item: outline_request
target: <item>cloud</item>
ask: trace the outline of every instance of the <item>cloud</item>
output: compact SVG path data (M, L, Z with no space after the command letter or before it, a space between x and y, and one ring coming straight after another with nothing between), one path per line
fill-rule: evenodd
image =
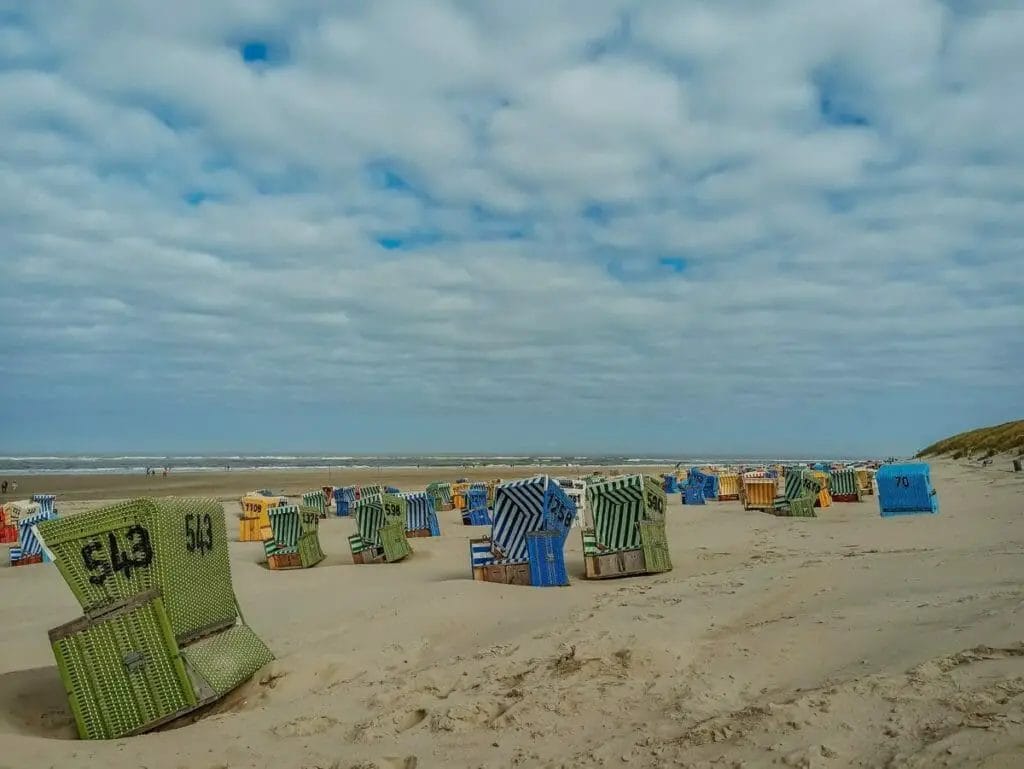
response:
M857 0L839 10L808 0L762 3L584 2L469 5L455 2L287 3L185 3L171 19L154 3L23 4L0 17L0 303L6 448L175 448L130 425L133 408L172 414L180 448L508 451L544 445L579 451L908 451L952 429L1018 415L1024 404L1024 283L1019 266L1024 240L1024 105L1009 97L1024 87L1024 12L1005 6Z

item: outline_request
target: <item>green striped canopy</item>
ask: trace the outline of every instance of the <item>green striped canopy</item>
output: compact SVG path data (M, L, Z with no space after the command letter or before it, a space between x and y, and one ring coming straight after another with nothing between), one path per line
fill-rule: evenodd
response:
M857 494L859 488L856 471L851 468L838 470L831 471L831 489L833 494L844 495L853 495Z
M273 538L264 542L266 552L268 556L277 553L290 553L296 551L301 535L318 532L319 511L314 508L303 505L282 505L268 509L268 516L270 520Z
M642 521L663 521L666 504L666 495L660 483L651 476L637 474L589 484L586 489L587 507L594 523L594 530L597 547L602 550L618 550L638 548L642 545L638 524Z
M386 525L395 521L400 521L404 530L407 513L407 501L402 497L392 494L383 493L368 497L362 498L356 502L354 512L360 537L367 543L376 546L381 546L379 530Z
M812 475L810 470L795 469L786 475L785 482L785 489L784 493L787 500L793 500L802 498L807 495L815 496L821 491L822 485L820 481Z

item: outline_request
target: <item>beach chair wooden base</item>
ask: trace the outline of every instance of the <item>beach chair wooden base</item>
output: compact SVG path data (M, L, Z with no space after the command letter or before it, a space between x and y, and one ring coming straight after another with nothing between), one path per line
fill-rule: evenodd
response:
M852 503L861 501L859 494L832 494L832 501L835 502Z
M490 564L482 566L474 567L473 572L474 580L504 584L528 586L532 584L529 563L516 563L512 564Z
M275 570L298 569L303 568L302 560L300 554L296 552L292 553L277 554L269 556L267 561L269 569Z
M385 563L383 552L379 552L372 548L367 548L363 550L352 554L353 564Z
M717 501L721 502L730 501L739 501L739 494L718 494Z
M261 519L257 517L250 518L239 518L239 542L263 541L264 538L262 532Z
M19 558L11 562L11 566L24 566L28 565L39 564L43 562L43 558L41 554L33 554L31 555L23 555Z
M406 533L406 538L416 538L431 537L432 535L430 528L423 528L419 529L408 530Z
M641 575L647 572L643 549L641 548L584 557L585 569L585 574L588 579L601 579Z

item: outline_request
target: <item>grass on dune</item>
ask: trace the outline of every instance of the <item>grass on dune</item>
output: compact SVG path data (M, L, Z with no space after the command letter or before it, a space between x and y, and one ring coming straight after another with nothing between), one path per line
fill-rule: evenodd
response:
M996 453L1007 452L1024 454L1024 419L989 427L979 428L958 434L932 444L919 452L918 457L952 454L956 458L971 455L976 456L991 456Z

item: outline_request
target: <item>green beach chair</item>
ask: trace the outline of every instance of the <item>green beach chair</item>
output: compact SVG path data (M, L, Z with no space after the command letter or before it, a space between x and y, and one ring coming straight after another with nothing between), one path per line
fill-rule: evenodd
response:
M272 537L264 541L264 546L268 567L273 570L301 568L310 568L323 560L325 556L319 542L319 521L322 513L319 508L302 505L283 505L268 509Z
M586 577L593 579L670 571L672 567L665 529L666 494L661 483L655 478L645 475L634 475L588 484L586 488L586 504L594 524L593 529L583 529L582 536Z
M215 499L135 499L40 524L38 529L60 572L83 608L84 617L50 631L50 640L80 737L91 739L108 739L147 731L227 694L274 658L265 645L242 620L232 586L223 507Z
M368 497L361 497L356 503L354 509L358 533L349 538L354 562L361 564L381 561L392 562L400 561L412 553L406 533L407 501L399 495L382 493Z

